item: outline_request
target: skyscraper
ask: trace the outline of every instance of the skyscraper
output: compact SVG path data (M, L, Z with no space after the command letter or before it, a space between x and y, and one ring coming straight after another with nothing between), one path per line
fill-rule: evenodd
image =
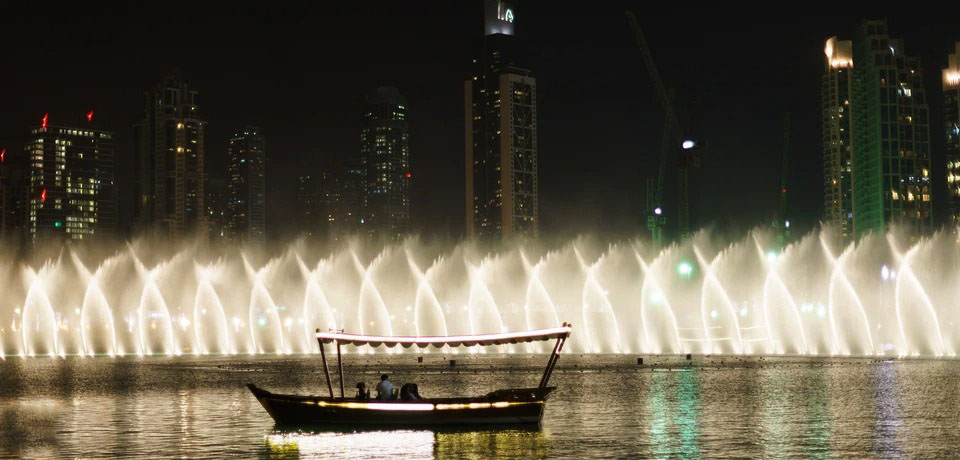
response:
M364 172L363 229L373 235L396 238L408 232L410 225L410 194L411 180L407 101L395 87L377 87L368 92L365 99L365 109L361 118L360 149L361 166Z
M949 203L949 222L955 226L960 225L960 42L956 42L955 47L955 53L948 56L947 67L942 70L942 87L944 95L944 108L946 151L948 199Z
M249 126L241 130L236 131L229 141L227 159L227 184L228 192L227 215L227 231L231 239L262 245L265 241L265 173L266 149L264 137L256 126Z
M206 211L206 222L210 239L214 240L228 237L227 230L228 221L227 210L228 197L227 194L227 187L225 179L218 177L212 178L208 177L206 183L205 189L206 195L205 201Z
M345 161L331 164L320 176L320 192L319 203L322 214L322 219L327 236L335 239L367 230L362 204L364 195L362 191L365 178L364 171L359 162L353 161Z
M485 0L484 36L474 58L471 78L465 82L466 230L467 237L506 238L514 236L537 238L539 234L538 201L537 143L537 108L536 81L529 69L523 66L524 60L514 37L515 11L511 5L498 0Z
M29 174L25 160L26 156L5 147L0 147L0 237L7 239L13 238L17 239L25 237L25 226L27 222L26 200L27 196L27 178Z
M853 230L857 238L871 231L883 232L889 224L898 224L917 235L932 227L928 108L922 83L922 69L918 59L906 56L902 40L889 38L885 21L865 20L858 28L853 43L853 72L851 96L853 172Z
M827 41L825 47L826 60L825 71L821 80L824 176L824 198L825 222L835 225L845 239L852 236L853 214L852 204L853 190L851 179L852 168L851 153L851 115L850 94L853 62L852 42L831 37Z
M297 205L300 211L300 232L308 236L321 236L335 240L361 232L366 221L363 216L363 207L365 172L358 160L349 161L331 161L324 166L323 170L317 173L302 173L299 177L297 191Z
M7 171L9 167L6 162L6 149L0 146L0 238L6 238L8 230L8 216L11 206L8 202L11 194L9 190L10 185L8 177L9 173Z
M145 118L135 126L134 147L136 151L138 177L135 210L135 230L148 231L171 237L178 237L194 232L205 236L207 228L204 222L206 217L204 172L205 164L205 121L201 120L197 100L197 91L177 72L168 75L152 90L145 93Z
M33 241L48 238L65 238L78 240L113 235L116 229L117 198L114 180L114 146L112 133L91 128L93 112L89 112L86 124L69 125L54 122L47 114L43 116L40 126L32 128L24 148L29 166L28 195L27 238Z
M298 209L299 231L307 236L314 236L322 226L321 215L321 207L319 203L319 194L318 179L316 174L305 172L301 172L298 177L296 203Z

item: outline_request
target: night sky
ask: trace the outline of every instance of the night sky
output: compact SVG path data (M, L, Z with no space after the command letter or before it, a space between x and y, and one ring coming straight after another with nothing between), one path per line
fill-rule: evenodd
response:
M95 109L95 126L116 132L122 219L128 219L132 208L128 175L133 175L132 125L143 116L143 92L153 87L165 72L180 67L200 92L200 111L207 122L208 175L222 178L229 132L250 123L260 126L268 141L268 231L273 238L291 237L295 212L295 179L299 171L318 171L330 161L359 155L359 121L364 92L376 85L396 86L409 101L414 225L421 233L460 236L464 230L463 81L468 77L472 52L481 36L482 2L343 2L339 5L261 7L242 2L230 8L237 17L191 17L188 5L180 5L175 15L5 17L0 35L0 146L20 152L28 129L49 111L52 125ZM846 6L825 11L820 3L782 13L771 9L669 9L639 2L633 5L666 85L676 89L680 102L696 101L699 122L709 145L691 195L693 223L741 231L772 218L777 206L785 112L791 112L790 213L796 230L810 230L823 214L820 96L824 40L833 34L849 40L861 17L886 18L893 37L904 37L907 53L922 57L930 106L936 214L943 216L942 100L939 73L960 34L956 15L941 6ZM664 117L623 13L624 3L521 2L516 3L517 35L531 52L530 66L538 79L541 233L561 238L587 232L617 238L644 231L644 179L655 173ZM674 176L667 176L666 187L675 187Z

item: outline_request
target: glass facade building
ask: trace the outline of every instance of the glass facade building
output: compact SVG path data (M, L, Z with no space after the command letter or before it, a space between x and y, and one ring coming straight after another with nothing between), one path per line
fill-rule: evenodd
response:
M955 226L960 225L960 42L956 42L955 47L955 53L948 55L947 64L942 73L942 88L944 96L944 123L946 171L949 210L949 223Z
M852 185L851 136L851 114L850 93L853 67L852 42L831 37L825 44L826 66L821 82L824 174L824 198L825 222L836 226L844 238L852 237L853 213L852 205L853 191Z
M516 17L514 8L509 4L496 0L489 0L485 2L484 36L472 62L472 75L465 83L465 99L466 233L468 237L491 238L497 239L514 237L537 238L539 234L537 111L537 85L531 71L522 65L524 61L514 35Z
M134 145L139 173L136 186L135 229L173 237L194 233L206 236L208 228L205 223L207 212L205 204L205 121L201 120L197 98L198 93L178 72L167 75L153 90L145 93L145 117L135 128Z
M898 225L913 234L922 234L932 227L930 170L929 113L922 81L922 69L918 59L905 55L903 41L889 37L885 21L868 20L860 23L853 41L853 68L851 85L853 220L854 235L859 237L870 232L883 232L891 225Z
M93 129L88 126L77 126L55 125L45 115L41 126L32 128L24 149L28 166L27 183L27 216L26 230L28 239L34 241L49 238L63 238L77 240L114 235L117 223L117 193L114 180L114 141L112 133Z
M227 155L227 185L228 197L226 209L227 219L226 234L232 240L261 245L265 243L265 207L266 186L265 179L266 153L265 139L256 126L249 126L234 133L229 140Z
M363 171L362 230L372 235L390 238L397 238L409 232L411 215L410 193L412 177L410 166L410 155L407 100L394 87L377 87L368 92L365 99L365 109L361 119L360 142L360 165Z

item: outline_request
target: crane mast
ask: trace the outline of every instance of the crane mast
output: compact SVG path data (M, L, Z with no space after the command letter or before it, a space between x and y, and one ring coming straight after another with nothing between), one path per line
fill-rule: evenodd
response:
M650 230L654 244L660 247L663 243L663 228L666 222L663 205L663 192L666 164L670 157L679 151L677 217L679 237L683 238L689 235L689 208L688 204L689 168L698 165L698 160L693 151L697 146L696 142L684 139L684 133L675 111L673 92L667 90L663 83L651 53L645 37L633 12L626 9L626 15L649 76L652 82L658 99L665 113L665 122L657 175L655 181L647 180L647 226Z

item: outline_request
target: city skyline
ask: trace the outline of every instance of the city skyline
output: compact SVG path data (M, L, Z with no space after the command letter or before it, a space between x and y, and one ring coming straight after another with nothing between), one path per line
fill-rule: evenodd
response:
M581 41L555 33L550 25L573 25L573 11L518 2L519 32L533 49L551 43L532 64L539 86L541 228L549 236L591 232L625 235L644 234L643 179L654 172L663 118L620 8L601 8L585 16ZM823 41L830 36L849 37L864 14L840 14L830 20L806 25L789 25L782 37L801 30L803 34L784 42L802 61L786 65L780 57L758 62L750 83L770 101L743 93L728 74L746 54L735 48L746 39L745 32L732 31L702 14L687 18L696 33L680 33L661 26L663 18L679 18L679 12L663 11L639 16L666 83L699 100L701 123L708 126L711 148L702 170L715 172L691 181L691 205L695 228L708 224L750 226L760 224L776 212L782 112L792 112L791 212L798 233L810 228L824 217L821 175L819 79L823 66ZM171 58L172 45L161 45L133 31L134 41L160 51L159 63L136 73L123 84L93 89L89 97L32 98L30 103L15 96L7 118L24 120L2 124L0 146L16 152L26 126L41 112L55 112L56 105L91 106L118 135L118 172L130 166L128 114L136 109L136 95L155 85L162 74L181 65L187 78L199 89L204 116L221 133L241 123L258 123L272 140L267 221L292 223L296 165L313 152L324 152L316 163L352 158L358 150L359 116L363 88L345 96L301 85L298 104L292 100L294 92L278 89L275 82L297 77L272 77L261 84L275 104L247 89L239 101L224 104L226 91L215 83L217 72L197 60L210 54L198 52ZM395 86L410 99L415 121L411 127L412 172L417 182L410 199L418 212L414 232L463 235L463 200L454 195L464 189L455 149L463 144L462 126L447 115L462 111L462 82L470 73L470 52L476 37L482 5L478 4L405 11L403 19L429 24L450 43L435 46L415 34L401 35L400 40L427 47L405 59L387 58L365 66L359 84L369 87L386 84ZM942 118L942 96L930 82L932 73L937 85L955 36L934 41L918 21L921 11L888 22L892 36L903 37L910 53L922 56L926 89L931 96L931 124ZM931 154L935 226L946 219L946 197L943 158L943 135L931 129ZM694 64L683 55L699 55L714 46L704 36L721 31L732 46L729 56L715 55L719 69L701 80L684 70ZM379 42L398 27L370 7L335 10L332 15L350 19L363 29L386 25L386 31L357 41ZM209 133L207 174L213 176L225 168L224 135ZM422 84L409 64L431 62L444 63L443 82L432 76ZM302 129L315 121L297 118L307 107L320 105L328 121L320 131ZM785 89L805 80L795 96L771 93L784 71L798 74L780 83ZM105 46L94 33L79 51ZM575 68L592 53L599 64L591 69ZM359 70L321 77L329 81L361 75ZM720 105L730 108L727 120L715 116ZM107 105L100 109L95 96L109 93ZM589 114L610 114L601 126ZM202 49L215 50L220 42L212 38ZM292 130L312 133L307 138L290 135ZM605 93L592 88L598 83L609 83ZM120 213L128 220L131 212L129 202ZM26 81L14 86L30 94ZM749 163L749 171L741 171L733 165ZM270 237L290 237L280 229ZM224 27L223 21L212 25L210 31ZM258 72L256 78L265 79L270 72ZM249 79L241 78L240 86L249 86ZM398 71L401 61L409 69ZM95 77L83 84L97 84Z

